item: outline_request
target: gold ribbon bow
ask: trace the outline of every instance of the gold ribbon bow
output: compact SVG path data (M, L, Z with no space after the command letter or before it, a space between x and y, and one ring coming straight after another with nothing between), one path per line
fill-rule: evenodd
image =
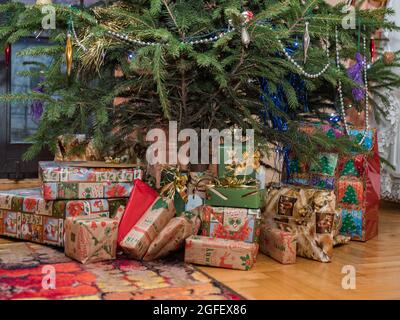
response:
M228 173L231 174L235 175L239 173L240 172L242 172L247 168L251 166L255 171L259 169L260 165L261 155L260 151L257 150L253 152L244 151L242 155L242 159L243 160L239 161L235 158L234 150L229 156L230 158L234 158L232 160L232 164L225 164L225 167ZM249 164L250 160L252 160L251 164Z
M166 197L170 199L174 198L176 191L179 194L185 203L188 201L188 188L187 190L188 179L189 179L187 174L182 174L179 168L173 167L167 167L162 169L162 172L167 179L168 182L163 186L160 192L161 195Z

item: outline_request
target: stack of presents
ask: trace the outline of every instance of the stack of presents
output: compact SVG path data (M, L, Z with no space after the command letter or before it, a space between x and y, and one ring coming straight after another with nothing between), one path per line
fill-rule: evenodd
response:
M377 152L376 132L370 129L363 139L363 131L354 129L349 134L362 142L365 152L356 152L351 156L344 157L336 153L321 152L318 160L310 164L304 163L291 154L283 167L272 169L288 173L283 179L276 179L266 172L265 163L283 164L276 159L280 154L275 152L270 156L261 158L259 152L253 152L254 159L249 163L231 161L237 156L232 149L220 145L220 164L215 172L182 172L178 168L166 167L162 170L161 187L157 191L145 182L144 167L138 166L85 161L59 162L40 162L39 167L41 188L13 190L0 193L0 235L56 246L63 247L66 255L84 263L113 259L120 253L133 259L148 261L165 257L184 247L184 262L196 264L243 270L251 269L259 251L284 264L294 264L298 256L329 263L332 259L334 246L344 244L351 240L365 241L377 235L379 193L379 159ZM317 129L334 139L344 136L343 131L329 125L313 124L301 128L311 134ZM240 151L242 161L251 154L244 149Z

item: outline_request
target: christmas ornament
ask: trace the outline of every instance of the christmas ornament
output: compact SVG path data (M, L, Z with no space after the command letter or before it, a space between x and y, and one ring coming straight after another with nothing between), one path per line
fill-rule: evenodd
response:
M337 124L340 120L340 115L339 115L335 113L331 113L329 117L329 121L333 124Z
M241 38L242 42L245 46L247 48L250 43L251 39L246 27L244 25L241 29Z
M375 51L376 47L375 42L375 38L372 36L371 35L370 42L370 49L371 63L374 63L375 59Z
M67 36L65 52L66 63L67 71L67 75L70 76L72 69L72 58L73 52L72 47L71 34L68 32Z
M305 28L303 41L304 59L304 64L306 63L308 55L308 51L310 43L309 26L309 22L305 22Z
M250 36L247 29L247 24L253 17L254 16L252 12L250 11L243 11L242 14L243 19L241 31L241 38L242 42L245 46L247 48L251 41Z
M362 73L363 67L363 59L362 55L358 52L357 51L355 58L356 63L349 67L347 71L349 77L356 83L360 85L360 86L364 84L363 81L363 77ZM364 99L365 93L364 89L359 87L356 87L352 89L352 93L355 101L360 101Z
M395 53L391 51L389 51L384 53L384 63L385 65L389 65L392 64L395 58Z
M44 109L43 101L34 99L30 107L30 114L32 121L34 121L36 123L39 121L43 113ZM44 89L43 85L40 84L45 80L44 77L41 77L39 83L38 87L37 87L32 90L39 93L44 93Z
M11 61L11 44L6 44L4 52L5 56L5 65L7 69L10 65Z
M254 16L253 12L251 11L244 11L243 13L242 11L242 16L243 16L245 20L244 19L244 23L247 23L251 21L249 20L252 20Z
M134 52L130 51L129 51L127 55L127 58L128 62L131 62L133 59L135 55Z

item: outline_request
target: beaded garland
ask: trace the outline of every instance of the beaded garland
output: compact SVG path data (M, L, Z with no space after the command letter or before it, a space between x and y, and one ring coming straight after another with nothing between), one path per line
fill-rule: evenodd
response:
M367 73L368 65L367 67L366 52L366 38L367 37L363 36L363 47L364 53L363 60L362 65L363 63L365 94L365 127L363 135L361 139L357 144L362 145L367 135L369 127L369 117L368 113L369 107L368 82ZM349 127L346 118L345 108L344 103L342 87L342 83L340 79L338 81L338 89L341 112L345 129L346 134L349 134ZM335 30L336 52L336 66L340 71L340 61L339 44L338 33L338 29L336 26Z

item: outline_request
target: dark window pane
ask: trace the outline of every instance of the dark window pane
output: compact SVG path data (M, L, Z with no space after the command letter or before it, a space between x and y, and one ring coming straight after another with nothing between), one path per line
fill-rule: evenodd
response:
M24 39L12 45L11 62L11 93L24 93L38 89L41 78L40 74L31 77L27 77L19 74L20 72L27 71L36 71L40 72L44 67L49 65L51 61L51 57L45 56L37 56L33 57L29 56L16 56L19 51L32 46L41 46L48 45L42 41L44 40L39 41L35 39ZM18 101L10 103L10 143L26 143L26 138L35 133L38 124L38 120L34 115L34 101ZM31 63L35 61L35 65Z

